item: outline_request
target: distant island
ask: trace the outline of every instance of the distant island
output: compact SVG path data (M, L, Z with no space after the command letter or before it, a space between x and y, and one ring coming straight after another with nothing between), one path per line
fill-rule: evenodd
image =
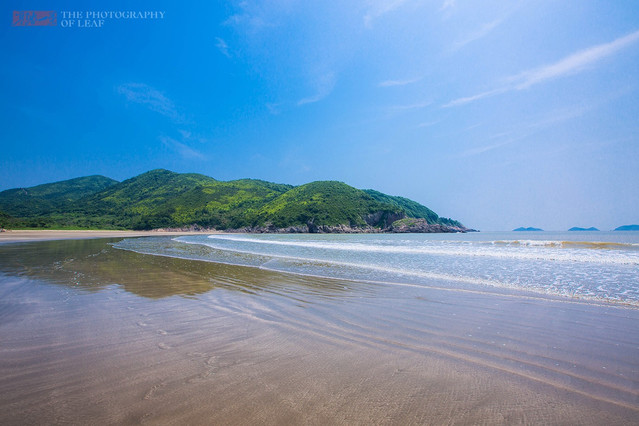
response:
M297 186L252 179L243 179L225 182L200 174L182 174L158 168L121 182L102 176L88 176L26 188L11 189L0 192L0 228L25 229L113 229L136 230L166 229L177 230L222 230L230 232L343 233L356 232L412 232L416 233L472 231L456 220L441 217L427 207L404 197L392 196L373 190L360 190L338 181L319 181Z
M536 228L532 227L520 227L515 229L514 228L513 232L526 232L539 231L543 231L543 229Z
M615 229L615 231L639 231L639 225L635 224L631 225L629 225L621 226Z
M600 230L594 227L586 228L577 227L573 227L568 230L569 231L598 231Z

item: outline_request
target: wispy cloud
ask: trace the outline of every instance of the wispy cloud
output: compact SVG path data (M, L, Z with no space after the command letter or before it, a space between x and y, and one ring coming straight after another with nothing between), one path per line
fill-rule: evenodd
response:
M590 106L579 105L574 107L559 109L536 121L528 124L527 127L532 130L547 128L566 121L581 117L597 107L597 105L595 104Z
M469 34L464 38L459 40L453 44L452 49L454 52L469 44L484 37L494 30L498 26L499 26L504 19L498 19L491 22L485 24L475 32Z
M443 105L444 108L462 105L470 103L484 98L489 97L506 92L512 88L500 88L498 89L492 90L480 93L479 94L467 97L459 98L455 100L449 102Z
M160 140L163 145L176 152L185 159L190 160L205 160L206 156L200 152L192 148L187 145L172 138L167 136L160 136Z
M281 103L266 103L265 105L268 110L270 114L275 115L279 115L281 112Z
M432 102L430 101L423 101L425 102L413 103L415 104L396 105L392 106L389 108L390 112L400 112L424 108L432 104Z
M151 110L157 112L174 120L180 120L181 118L173 102L169 99L161 92L154 88L142 83L126 83L117 87L117 92L125 97L127 101L142 104L146 106Z
M554 63L522 72L506 79L506 84L501 87L472 96L460 98L443 105L443 107L450 107L463 105L488 97L510 91L527 89L535 85L559 78L578 73L629 46L639 40L639 30L610 42L598 45L576 52Z
M556 110L552 112L532 123L528 123L513 130L495 134L488 138L492 141L498 141L482 146L469 149L461 153L460 156L467 157L482 154L517 142L525 139L543 130L563 122L580 117L592 110L592 107L585 107L580 105L575 107Z
M444 11L452 9L456 7L456 0L444 0L444 1L441 7L440 6L440 11Z
M461 157L466 157L478 155L510 144L515 142L522 138L515 138L508 140L493 144L470 149L465 151L461 155Z
M614 54L633 43L639 40L639 31L632 33L608 43L601 44L575 53L553 64L523 72L512 79L516 82L515 89L524 89L548 80L579 72L588 66Z
M221 53L225 56L230 58L229 47L228 45L222 38L216 37L216 46Z
M407 79L401 80L389 80L383 81L378 84L378 87L388 87L403 86L413 84L422 80L421 76L418 78Z
M373 21L381 17L386 14L391 12L397 9L409 0L383 0L379 1L370 9L368 11L364 17L364 23L366 27L371 28Z
M415 127L420 128L430 127L435 125L441 122L441 120L438 120L436 121L422 122Z
M316 93L314 95L304 98L300 99L297 103L298 106L317 102L327 97L333 90L335 86L336 80L334 73L327 73L318 78L315 82L316 89Z
M256 2L252 3L247 1L241 1L238 5L238 12L230 16L223 24L233 26L240 28L247 33L252 34L256 34L267 28L274 27L277 25L272 21L273 15L270 13L278 10L274 4L262 5L261 2Z

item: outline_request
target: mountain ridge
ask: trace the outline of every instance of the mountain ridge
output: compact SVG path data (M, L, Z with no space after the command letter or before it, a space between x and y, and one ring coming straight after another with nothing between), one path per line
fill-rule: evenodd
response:
M220 230L244 230L250 232L311 232L393 232L393 223L404 218L420 219L419 225L409 232L464 232L468 230L460 222L439 216L425 206L403 197L392 196L373 190L361 190L337 181L317 181L297 186L281 184L254 179L242 179L224 182L197 173L178 173L163 169L155 169L119 182L109 178L95 175L35 186L30 188L16 188L0 192L0 226L19 228L102 229L146 229L195 227Z

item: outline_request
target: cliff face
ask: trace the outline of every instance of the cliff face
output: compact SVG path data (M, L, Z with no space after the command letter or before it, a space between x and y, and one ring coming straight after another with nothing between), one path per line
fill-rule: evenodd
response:
M397 233L445 233L468 232L476 231L462 226L451 226L438 223L436 224L429 224L426 220L418 218L415 219L411 218L407 218L396 221L392 224L388 230L388 232Z
M315 225L309 222L305 225L301 225L279 228L271 224L266 226L246 227L237 229L227 230L227 232L246 233L454 233L477 232L476 230L471 229L461 226L452 226L441 224L429 224L424 218L403 218L393 221L390 225L382 228L369 225L363 226L351 226L342 224L338 225Z
M386 228L390 227L396 221L405 218L406 214L403 212L391 213L379 211L372 214L370 214L364 217L365 222L370 226L374 226L377 224L381 225L381 227Z

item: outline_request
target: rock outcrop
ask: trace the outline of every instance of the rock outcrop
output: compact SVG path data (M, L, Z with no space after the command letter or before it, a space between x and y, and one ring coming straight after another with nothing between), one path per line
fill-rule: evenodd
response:
M451 226L440 224L430 224L424 219L406 218L394 222L386 232L399 233L462 233L471 231L475 231L463 227Z
M368 225L366 226L351 226L343 224L337 225L314 225L311 221L305 225L292 226L283 228L278 228L270 224L266 226L246 227L223 231L234 233L337 233L341 234L364 233L454 233L477 232L476 230L463 227L443 225L444 224L429 224L425 219L417 218L404 218L393 222L388 226L384 228L379 228Z

